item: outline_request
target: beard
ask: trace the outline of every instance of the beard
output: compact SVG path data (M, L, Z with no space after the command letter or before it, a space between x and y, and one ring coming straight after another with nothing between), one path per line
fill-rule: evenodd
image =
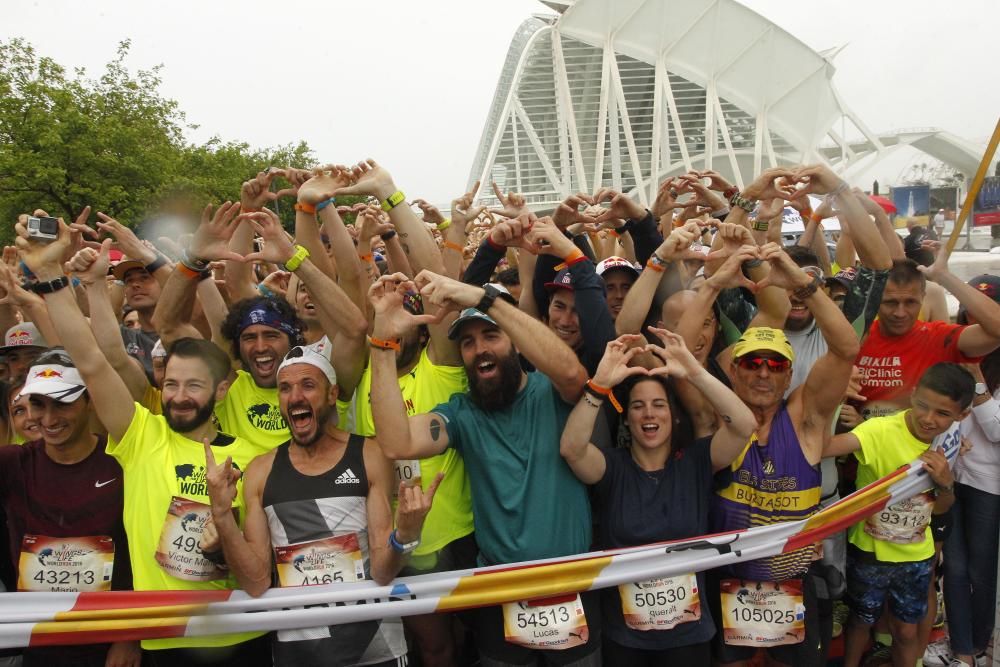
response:
M522 372L517 352L512 349L506 357L498 357L489 353L484 353L476 356L471 365L466 364L466 371L469 382L469 396L473 403L483 410L488 412L500 410L510 406L513 402L520 388ZM496 363L498 371L497 377L488 379L480 379L476 370L477 366L484 361L491 361Z
M299 404L294 406L289 406L287 415L282 415L289 425L290 435L293 442L299 446L308 448L315 444L324 435L326 425L331 419L335 412L335 407L328 405L324 405L315 415L314 430L307 436L301 439L296 435L295 431L291 426L292 422L289 419L293 410L302 409L312 409L308 404Z
M180 404L172 401L162 403L162 409L163 415L167 422L169 427L175 432L184 433L190 432L200 427L210 419L214 410L215 401L211 400L204 405L200 406L192 402L188 402ZM184 408L193 407L197 408L194 416L187 419L178 419L173 416L172 410L179 407Z

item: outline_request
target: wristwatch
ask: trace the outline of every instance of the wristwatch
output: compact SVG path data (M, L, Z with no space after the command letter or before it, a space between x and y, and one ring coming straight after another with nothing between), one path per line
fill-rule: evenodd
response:
M982 396L988 394L988 388L986 384L981 382L977 382L974 388L974 392L976 396Z
M418 539L411 542L401 543L396 539L396 530L393 530L389 536L389 544L392 549L399 553L404 555L412 553L420 544L420 540Z
M491 284L484 285L484 295L475 308L486 315L496 299L502 295L501 291Z

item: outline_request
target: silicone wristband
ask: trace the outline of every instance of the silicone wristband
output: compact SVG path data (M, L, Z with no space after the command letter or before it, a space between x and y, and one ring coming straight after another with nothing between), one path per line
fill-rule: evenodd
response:
M400 351L401 349L399 340L383 340L372 336L368 336L368 342L370 346L374 348L387 350Z
M284 267L286 271L293 272L299 268L305 259L307 259L310 255L308 251L304 246L296 245L295 248L295 252L291 258L285 262Z
M315 211L318 212L322 210L328 206L335 203L336 201L334 197L330 197L330 198L319 203L315 205Z
M294 209L308 214L315 214L317 210L316 206L309 204L298 202L294 205Z

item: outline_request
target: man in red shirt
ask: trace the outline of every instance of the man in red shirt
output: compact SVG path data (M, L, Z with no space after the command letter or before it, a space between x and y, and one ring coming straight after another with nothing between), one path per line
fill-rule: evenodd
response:
M923 373L931 366L940 362L970 363L1000 347L1000 305L950 272L947 266L947 252L941 248L932 266L922 267L910 260L895 260L884 291L877 319L872 325L862 345L857 362L862 374L860 393L867 399L859 408L865 418L888 415L907 407L910 393ZM962 306L973 315L977 324L966 326L939 321L919 321L927 279L936 282L954 295Z

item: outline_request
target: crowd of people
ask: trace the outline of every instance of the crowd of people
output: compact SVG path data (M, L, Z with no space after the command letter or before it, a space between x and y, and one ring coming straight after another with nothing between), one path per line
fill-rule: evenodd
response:
M239 200L205 208L188 239L140 239L130 227L90 209L48 234L38 231L44 210L22 215L0 268L2 414L11 445L0 448L0 498L6 519L0 577L8 591L244 590L255 597L272 588L370 581L631 547L801 519L917 459L926 471L926 489L816 544L716 569L496 607L301 629L26 649L12 660L31 666L239 665L611 666L746 664L762 651L776 665L825 665L834 635L844 637L844 664L853 667L880 651L894 664L982 665L993 633L1000 503L1000 278L985 274L965 283L948 270L948 252L937 240L900 238L883 208L823 165L766 169L740 190L715 171L696 171L664 180L650 209L611 189L568 196L550 215L532 211L521 195L494 187L499 208L478 205L479 184L453 201L448 218L425 200L409 200L386 168L370 160L352 166L266 170L242 184ZM938 613L942 588L951 650L924 656ZM294 234L286 231L273 207L279 195L295 198ZM942 439L959 433L964 437L961 455L951 462L941 451ZM805 233L790 241L781 230L788 214L806 221ZM947 292L960 303L957 324L938 306ZM828 245L823 220L840 220L835 244Z

